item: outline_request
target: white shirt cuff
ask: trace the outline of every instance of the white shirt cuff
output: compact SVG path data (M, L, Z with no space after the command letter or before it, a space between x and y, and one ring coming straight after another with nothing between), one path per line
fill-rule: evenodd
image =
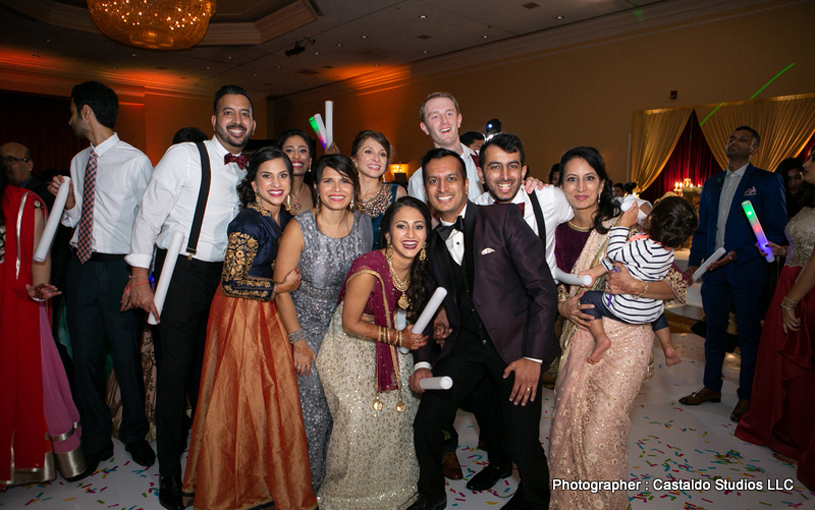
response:
M539 364L542 364L542 360L540 359L533 358L529 357L525 357L523 358L534 362L535 362Z
M125 257L125 260L130 266L149 269L152 259L152 254L130 254Z
M414 372L418 370L419 369L426 368L424 369L432 370L432 366L429 362L423 361L415 363L414 368Z

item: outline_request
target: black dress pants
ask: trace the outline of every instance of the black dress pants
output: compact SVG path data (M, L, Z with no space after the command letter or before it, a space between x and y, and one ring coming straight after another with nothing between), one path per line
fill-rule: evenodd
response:
M207 324L211 302L220 282L223 262L205 262L179 257L177 261L159 322L160 344L157 349L156 418L157 445L160 476L181 476L180 456L186 445L186 429L184 419L187 392L194 412L198 397L201 369L205 345ZM166 250L159 250L156 256L157 280L166 255Z
M548 468L545 454L540 442L541 398L539 390L535 402L528 402L526 406L515 405L508 400L514 381L514 374L503 380L503 371L508 367L492 345L486 344L470 351L455 346L452 353L438 361L433 369L433 376L449 376L455 381L451 390L439 391L428 391L422 394L422 400L414 424L414 438L417 457L420 466L419 491L433 500L442 498L445 494L445 483L442 467L444 437L441 429L453 421L456 411L479 383L487 378L491 379L497 389L501 420L502 446L518 466L523 481L520 488L529 507L540 510L547 510L549 505Z
M114 370L120 387L122 403L122 420L118 437L126 444L144 439L149 429L144 409L143 377L141 364L140 339L142 314L134 310L120 312L120 302L130 271L122 256L94 254L92 259L82 264L75 255L69 260L66 281L67 322L73 351L74 371L78 407L80 411L83 435L82 439L85 456L103 452L110 445L112 424L110 408L106 405L106 389L104 349L105 337L110 343Z

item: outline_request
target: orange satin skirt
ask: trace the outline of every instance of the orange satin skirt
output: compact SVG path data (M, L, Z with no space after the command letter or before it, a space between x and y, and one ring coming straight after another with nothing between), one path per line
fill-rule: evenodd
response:
M274 303L225 296L219 287L211 306L198 404L194 421L183 487L184 494L194 493L194 507L205 510L232 510L271 506L279 510L311 510L318 505L311 487L307 445L291 348L278 317Z

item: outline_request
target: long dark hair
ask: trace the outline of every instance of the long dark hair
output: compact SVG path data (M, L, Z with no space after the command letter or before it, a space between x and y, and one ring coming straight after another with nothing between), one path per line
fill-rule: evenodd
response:
M412 263L410 271L411 283L406 293L410 303L408 311L408 319L414 323L420 312L424 307L426 298L426 291L424 283L424 274L426 266L426 260L421 260L421 256L416 256ZM380 246L387 246L386 233L390 233L391 226L396 213L404 207L410 207L419 211L424 218L426 231L429 235L431 227L431 216L428 208L423 201L405 195L389 206L382 218L380 234Z
M289 180L291 180L292 169L292 165L286 154L281 151L278 147L273 146L269 146L256 151L251 157L247 166L247 175L237 187L239 197L244 207L246 207L255 201L256 197L252 184L256 178L259 167L265 162L277 159L281 159L284 163L289 173Z
M603 226L603 222L620 214L621 210L613 196L613 181L610 180L606 171L604 161L599 152L594 147L578 147L568 150L562 157L560 161L560 171L557 185L562 188L565 172L565 167L568 162L576 158L582 158L588 165L594 169L603 184L603 188L600 194L597 213L594 217L594 228L601 234L606 234L609 229Z

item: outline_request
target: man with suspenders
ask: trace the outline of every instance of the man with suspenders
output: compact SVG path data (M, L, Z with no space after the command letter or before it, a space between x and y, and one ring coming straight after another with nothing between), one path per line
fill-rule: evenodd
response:
M123 307L139 307L158 316L149 282L149 271L155 246L155 276L158 280L173 233L178 231L184 234L184 247L174 270L159 324L160 340L156 348L157 368L156 422L159 468L161 479L159 498L163 507L170 509L182 509L180 456L186 447L186 429L183 423L187 392L195 412L210 304L219 284L227 245L227 226L238 213L240 204L236 188L245 176L246 157L240 154L255 130L252 102L245 90L233 85L226 85L216 93L212 121L215 137L198 144L184 143L171 146L154 170L133 227L131 253L125 258L132 268L131 282L123 297Z

